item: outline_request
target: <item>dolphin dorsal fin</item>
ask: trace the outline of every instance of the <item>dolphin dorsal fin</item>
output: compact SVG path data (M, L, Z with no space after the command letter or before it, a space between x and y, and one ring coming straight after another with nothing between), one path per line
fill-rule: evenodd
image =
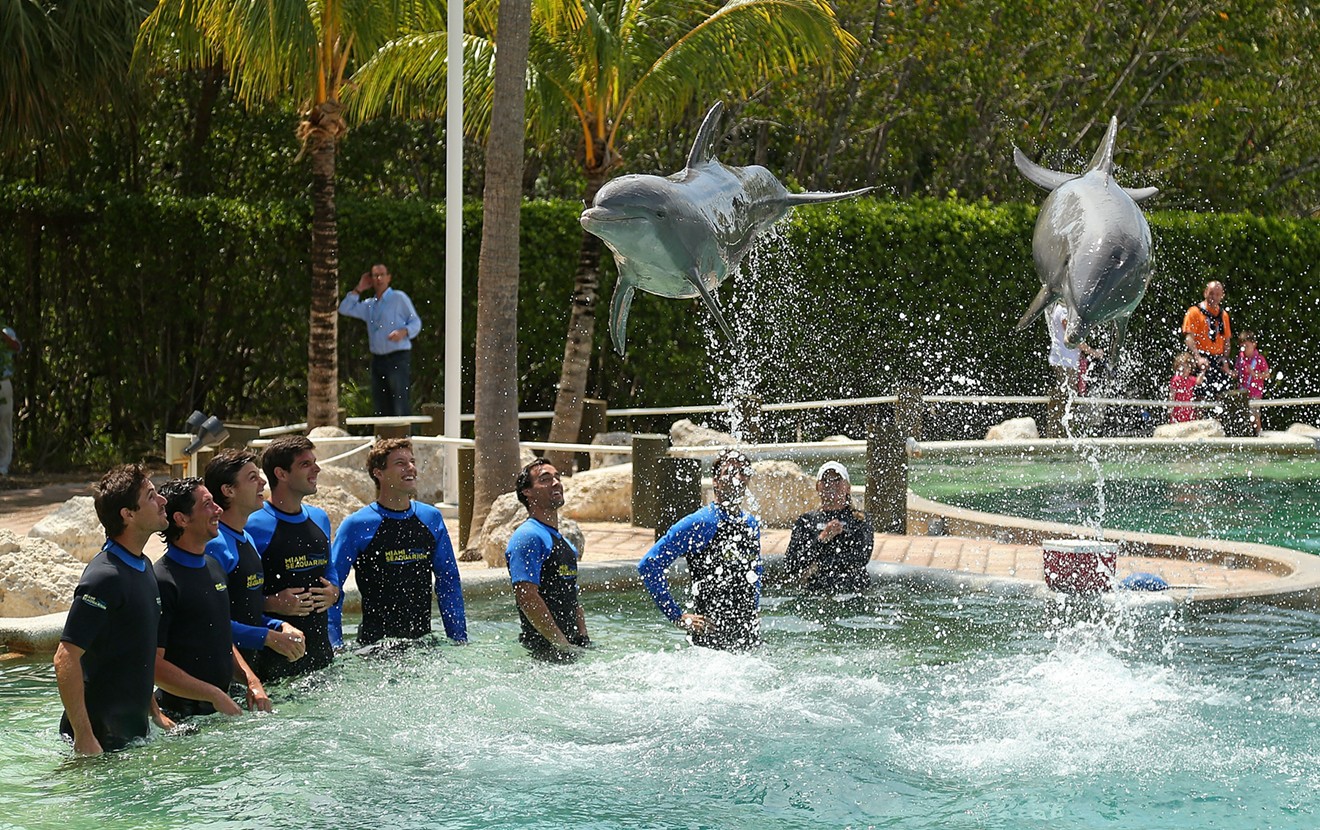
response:
M1032 161L1015 145L1013 155L1015 165L1027 180L1047 191L1052 191L1068 181L1079 178L1077 174L1067 173L1048 169Z
M1118 125L1116 116L1111 116L1109 124L1100 146L1091 160L1088 171L1100 171L1107 175L1111 172Z
M723 104L717 101L707 112L700 127L688 157L686 166L690 168L695 167L710 160L713 156L713 147L716 136L715 131L722 115Z

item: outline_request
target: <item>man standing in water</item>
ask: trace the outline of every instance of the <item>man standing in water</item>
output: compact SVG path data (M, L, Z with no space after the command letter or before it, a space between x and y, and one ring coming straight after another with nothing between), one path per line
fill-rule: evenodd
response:
M362 619L357 642L365 647L387 638L417 639L431 634L431 611L433 595L437 600L446 635L457 644L467 642L465 612L458 568L449 535L439 509L415 501L417 469L411 441L405 438L378 439L368 453L366 468L377 487L377 500L343 520L331 550L330 580L342 589L350 568L356 568L358 586L362 597ZM342 605L337 603L329 615L330 640L337 647L342 645Z
M760 645L759 606L762 566L759 522L740 508L752 473L750 458L737 450L726 450L719 455L712 468L714 503L678 521L644 556L638 566L643 584L665 616L687 632L695 645L728 650L746 650ZM685 613L672 597L664 572L680 557L686 557L691 581L691 612Z
M231 629L234 643L250 666L256 668L257 658L264 646L292 661L301 660L306 650L304 633L289 623L269 618L265 615L264 574L263 564L251 536L244 529L250 516L264 506L265 480L257 466L257 455L248 449L227 449L218 453L206 466L204 476L206 487L221 510L218 536L207 545L206 552L216 560L227 574L230 602Z
M361 277L356 287L346 295L339 307L339 314L364 320L368 327L369 349L372 355L370 366L373 407L377 416L402 416L411 414L410 390L411 341L420 333L421 322L409 297L404 293L390 287L392 276L385 265L377 264ZM361 297L369 292L373 294L365 300Z
M253 711L271 711L271 704L259 679L239 653L233 642L230 626L230 601L225 573L217 561L205 554L206 547L219 533L220 509L199 477L171 480L161 489L166 501L167 527L162 533L167 543L165 554L154 565L160 591L161 611L155 670L157 700L162 709L176 719L219 712L230 716L242 713L229 692L232 681L241 680L245 685L248 708Z
M545 458L537 458L522 469L515 482L516 497L528 510L529 518L515 530L506 549L506 558L521 623L520 641L535 658L550 661L571 661L590 644L577 583L578 552L559 532L558 509L564 505L563 488L558 470Z
M152 719L164 730L175 724L160 713L152 692L160 610L160 600L155 573L142 551L151 534L166 529L165 502L139 465L122 465L109 470L94 488L94 506L108 537L103 549L88 564L77 587L53 661L59 692L64 708L59 732L72 739L74 751L81 756L117 750L148 735Z
M817 474L816 489L821 501L820 509L803 515L795 522L785 558L785 569L791 579L811 592L834 594L863 592L871 584L866 569L871 557L874 543L874 531L862 513L853 508L851 501L851 485L847 469L837 461L829 461L822 465Z
M260 510L251 515L246 528L262 558L267 612L275 618L295 623L306 634L306 656L293 663L266 650L259 653L257 674L267 680L310 673L331 664L334 652L329 639L327 612L339 599L339 589L326 578L330 555L330 522L325 510L302 503L305 498L316 493L319 469L313 443L304 436L284 436L273 441L262 453L262 467L272 493Z

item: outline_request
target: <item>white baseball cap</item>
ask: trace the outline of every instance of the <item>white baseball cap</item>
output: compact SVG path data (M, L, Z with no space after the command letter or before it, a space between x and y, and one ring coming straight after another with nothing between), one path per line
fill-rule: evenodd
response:
M822 479L827 472L834 472L840 476L845 482L851 483L848 471L842 464L836 461L827 461L819 469L816 477L818 481Z

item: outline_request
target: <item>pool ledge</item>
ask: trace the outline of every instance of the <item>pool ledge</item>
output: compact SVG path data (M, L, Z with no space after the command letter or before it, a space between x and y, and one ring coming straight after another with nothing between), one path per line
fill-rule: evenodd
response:
M1118 577L1143 571L1161 576L1175 588L1164 593L1170 600L1204 606L1228 606L1244 601L1262 601L1280 605L1320 607L1320 557L1270 545L1105 529L1102 538L1119 543ZM1095 539L1096 530L1082 526L1025 519L965 509L936 502L909 492L906 503L909 534L928 534L937 527L948 537L960 537L960 541L979 540L980 544L960 553L957 559L915 561L909 556L887 563L879 550L872 563L892 576L920 574L924 570L944 571L939 581L967 580L1010 589L1045 590L1041 541L1056 538ZM945 536L924 536L935 541Z

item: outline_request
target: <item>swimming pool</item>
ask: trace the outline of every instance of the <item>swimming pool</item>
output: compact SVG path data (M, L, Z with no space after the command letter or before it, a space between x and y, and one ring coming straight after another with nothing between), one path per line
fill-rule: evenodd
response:
M1051 603L990 595L953 596L890 586L866 596L837 600L766 596L766 647L748 655L689 648L638 592L585 595L589 625L600 647L575 666L536 665L520 652L509 599L476 599L469 604L472 646L417 649L387 660L342 659L322 676L276 693L275 715L203 721L195 735L172 737L99 761L71 763L54 730L60 707L47 660L0 662L0 827L281 827L496 828L1143 827L1314 828L1320 790L1320 614L1249 608L1229 613L1135 610L1096 620Z
M1004 515L1087 526L1271 544L1320 554L1320 463L1311 456L1246 456L1233 453L1215 457L1178 458L1111 453L1104 461L1070 458L1016 460L1007 458L919 460L911 466L910 487L920 495L950 505Z

